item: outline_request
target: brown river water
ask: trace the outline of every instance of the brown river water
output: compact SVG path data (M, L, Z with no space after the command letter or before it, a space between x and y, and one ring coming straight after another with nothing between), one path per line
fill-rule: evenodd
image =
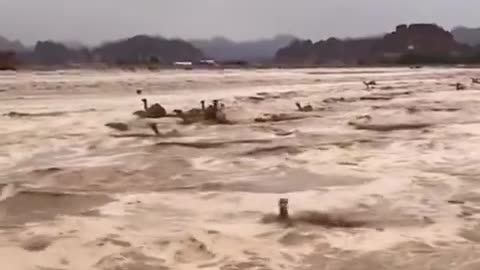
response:
M2 270L111 270L204 269L237 270L317 269L340 270L395 269L480 270L480 85L470 85L470 77L480 77L480 70L455 68L370 68L364 69L233 70L217 71L68 71L0 73L0 260ZM201 100L221 99L231 125L196 124L182 125L177 118L138 119L131 113L143 108L136 90L141 90L150 103L160 102L168 111L198 107ZM275 220L279 198L289 198L290 223L286 224ZM117 131L104 126L109 122L122 122L130 126L128 131ZM312 112L298 112L294 102L313 105ZM361 83L365 80L376 80L377 86L369 90ZM157 137L148 126L156 122L161 135ZM467 90L455 91L456 82L465 83ZM283 114L270 122L266 114ZM254 122L256 117L265 117L268 121Z

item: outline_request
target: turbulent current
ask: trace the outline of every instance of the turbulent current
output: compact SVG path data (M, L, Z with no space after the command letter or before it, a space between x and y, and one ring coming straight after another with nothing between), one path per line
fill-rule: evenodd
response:
M74 71L0 73L0 262L3 270L123 270L210 269L231 270L324 269L333 270L402 269L469 270L480 269L480 85L470 84L471 78L480 76L480 70L453 68L371 68L365 69L234 70L216 71ZM168 110L200 108L200 100L220 99L230 124L222 125L200 123L182 124L179 118L139 119L131 113L142 109L141 98L146 98L150 104L159 103ZM290 221L281 223L276 217L279 198L289 198ZM114 122L124 123L129 129L115 130L104 125ZM362 81L376 80L377 85L367 90ZM299 111L295 102L312 106L311 110ZM455 84L461 82L467 86L466 90L456 91ZM160 134L153 133L150 123L156 123Z

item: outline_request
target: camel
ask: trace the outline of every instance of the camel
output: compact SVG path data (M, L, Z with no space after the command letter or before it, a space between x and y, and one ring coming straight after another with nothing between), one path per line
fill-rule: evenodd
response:
M136 115L141 118L159 118L164 117L167 115L166 111L160 104L156 103L149 107L148 106L147 99L143 98L142 101L144 105L144 110L134 112L133 114Z
M372 86L376 86L377 85L376 81L372 80L370 81L363 81L363 84L366 86L367 90L370 90Z
M471 78L472 82L472 84L480 84L480 78Z
M289 215L288 208L289 200L286 198L280 198L278 202L278 207L279 211L277 215L267 215L262 218L262 222L267 223L278 223L286 225L288 227L294 226L298 223L308 224L317 226L321 226L327 228L351 228L364 227L367 223L365 220L357 219L348 216L335 214L326 213L314 211L303 211L293 215Z
M255 122L260 123L273 122L290 121L302 119L306 118L303 116L296 115L280 114L265 114L264 117L258 117L254 119Z
M105 126L116 130L119 131L127 131L129 130L129 126L127 124L119 122L113 122L105 124Z
M357 116L356 119L358 120L362 120L366 122L373 120L371 119L373 118L369 115L360 115L362 116Z
M225 104L219 104L219 100L213 100L212 104L205 108L205 102L203 99L201 102L201 109L194 108L186 112L178 109L174 110L175 115L183 120L183 124L190 124L203 121L219 123L220 124L225 124L230 123L226 118L225 108Z
M367 114L368 115L363 115L357 116L355 121L350 121L349 120L348 125L352 126L356 126L360 124L366 124L372 121L372 117L371 116Z
M279 209L278 219L283 220L287 220L291 217L289 217L288 208L288 199L286 198L281 198L278 203Z
M228 123L224 109L225 109L225 105L223 103L220 105L220 109L217 110L216 115L215 117L217 122L222 124L227 123Z
M205 101L203 100L199 103L201 103L201 109L195 108L192 109L186 112L184 112L181 110L177 109L173 111L176 117L178 117L182 119L184 124L189 124L202 121L205 117Z
M211 120L215 119L216 115L216 111L213 105L209 105L206 109L204 115L204 120Z
M456 89L457 91L461 90L465 90L467 88L464 84L460 83L457 83L456 85Z
M420 109L414 106L409 106L411 107L407 107L406 109L409 114L413 114L419 112L420 110Z
M200 109L196 108L194 108L186 112L188 113L185 114L192 115L203 115L205 112L205 101L203 100L201 100L201 107Z
M225 111L225 106L223 103L219 105L218 100L213 100L213 104L209 113L209 115L205 114L206 115L206 119L204 120L210 120L215 122L219 124L230 124L231 122L227 119Z
M348 125L352 126L359 130L369 130L383 132L389 132L399 130L403 130L420 129L427 128L433 125L429 123L390 123L384 124L380 123L376 124L371 122L373 118L369 115L363 115L356 117L356 121L352 121L348 122Z
M206 120L216 120L218 108L218 100L213 100L213 101L212 105L209 105L208 108L206 108L204 116L205 121Z
M139 117L144 118L146 117L146 111L148 110L147 101L146 99L142 99L141 101L143 102L144 106L144 110L139 110L134 112L133 114Z
M204 116L204 120L207 121L211 121L215 122L219 124L224 124L231 123L227 120L225 110L225 106L223 103L219 105L219 100L213 100L211 105L210 105L205 109L204 103L202 103L202 111L203 109L202 115Z
M105 124L105 126L113 129L122 132L130 130L129 126L127 124L119 122L113 122ZM156 123L150 123L149 122L148 127L151 128L156 135L160 135L160 133L159 131Z
M177 109L175 110L174 111L175 115L183 120L183 124L191 124L202 121L204 119L203 114L194 114L190 113L191 111L191 110L186 113L181 110Z
M313 107L309 104L305 106L303 106L298 102L297 101L296 105L299 111L304 112L309 112L313 111Z

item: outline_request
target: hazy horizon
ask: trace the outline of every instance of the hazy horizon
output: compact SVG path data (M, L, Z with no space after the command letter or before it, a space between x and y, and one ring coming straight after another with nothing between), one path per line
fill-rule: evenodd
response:
M127 37L138 34L158 35L169 38L196 39L207 39L221 36L236 41L252 40L273 37L279 34L286 34L308 39L318 40L332 36L343 38L374 35L392 31L396 25L404 23L435 23L449 30L456 26L480 27L480 19L476 13L480 6L480 2L472 0L457 2L453 0L424 0L420 3L413 0L405 0L401 2L388 2L380 0L365 0L361 2L350 0L300 0L296 2L277 0L266 0L258 1L248 0L238 1L212 0L178 0L174 1L160 0L146 0L134 2L125 0L79 1L44 0L40 1L26 0L0 0L0 35L12 40L19 40L28 46L39 40L76 41L89 45L96 45L103 42Z

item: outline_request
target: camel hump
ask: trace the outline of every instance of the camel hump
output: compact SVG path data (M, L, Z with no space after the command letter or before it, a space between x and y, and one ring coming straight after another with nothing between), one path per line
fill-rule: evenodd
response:
M156 117L162 117L166 115L167 113L164 107L163 108L160 104L156 103L149 108L147 112L149 116Z

